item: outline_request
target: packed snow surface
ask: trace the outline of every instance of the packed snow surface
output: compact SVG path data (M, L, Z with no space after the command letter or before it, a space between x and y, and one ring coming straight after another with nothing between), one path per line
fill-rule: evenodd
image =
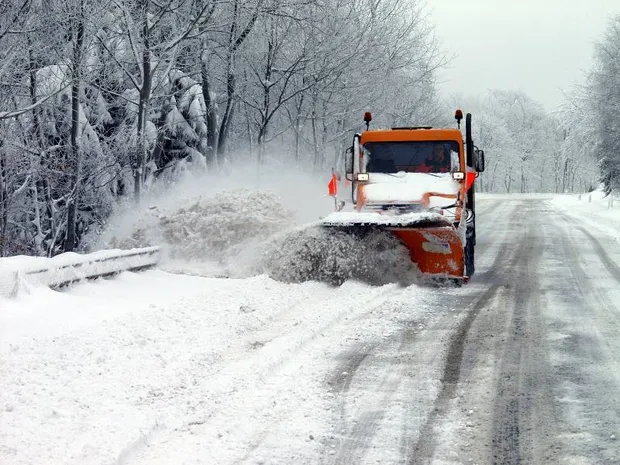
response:
M266 427L274 434L264 438L269 463L294 463L298 453L320 455L331 435L324 428L334 411L334 397L324 386L332 355L357 337L373 337L388 342L417 293L394 285L373 287L350 281L337 289L320 283L284 284L263 276L240 280L194 277L151 271L137 274L127 273L113 280L81 284L61 293L40 288L11 300L0 300L0 463L8 465L44 464L59 465L201 463L239 463ZM149 456L148 444L162 440L163 448ZM374 324L367 328L362 317L371 308ZM390 308L381 303L398 297ZM279 438L284 436L289 438L285 445Z

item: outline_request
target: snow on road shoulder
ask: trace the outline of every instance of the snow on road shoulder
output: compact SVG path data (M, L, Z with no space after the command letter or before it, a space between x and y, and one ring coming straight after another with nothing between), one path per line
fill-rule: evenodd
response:
M564 211L568 214L577 218L586 228L600 231L620 242L620 199L616 199L614 193L608 196L600 189L589 193L579 194L556 195L551 201L551 205Z
M254 433L263 427L270 404L288 398L305 399L305 412L324 412L326 400L319 385L329 362L319 357L305 365L303 373L309 377L301 385L289 363L305 364L304 358L294 356L301 347L330 333L331 329L368 308L365 304L386 298L396 290L396 286L371 287L350 281L338 289L312 282L296 285L283 285L264 276L241 280L179 276L157 271L136 274L127 273L114 280L82 284L64 293L38 289L15 300L0 300L0 309L0 462L15 465L36 463L57 464L123 463L138 453L144 442L169 431L190 430L211 421L205 433L222 440L221 447L212 450L213 457L237 457L245 444L243 418L253 418L247 427ZM289 417L300 434L313 428L312 421L321 422L321 415L300 418L285 401L281 414ZM292 371L278 382L279 390L274 394L267 382L269 375L286 363ZM381 333L390 322L388 318L383 326L377 323L370 331ZM303 433L297 446L304 447L309 436ZM326 341L342 341L342 334L336 334ZM229 429L232 418L239 430Z
M110 463L116 460L119 450L129 438L149 429L158 422L162 412L154 412L162 392L182 389L188 378L201 374L200 365L209 366L209 359L219 343L225 346L228 327L240 331L259 323L264 316L243 309L260 308L269 315L269 310L298 297L284 295L270 280L259 278L242 282L177 276L155 271L142 274L124 274L120 279L80 285L65 294L39 289L16 300L0 300L0 355L2 362L0 369L0 463ZM194 359L188 354L204 346L214 348ZM94 450L97 460L89 462Z
M112 320L132 312L141 312L153 306L170 304L185 296L190 296L203 291L196 284L204 285L205 280L194 278L186 278L159 271L150 271L141 273L123 273L113 279L106 279L74 285L68 292L57 292L44 287L28 287L14 298L0 298L0 350L7 351L10 346L19 346L24 342L39 341L78 331L88 331L91 327L96 328L107 320ZM226 283L222 282L219 287Z

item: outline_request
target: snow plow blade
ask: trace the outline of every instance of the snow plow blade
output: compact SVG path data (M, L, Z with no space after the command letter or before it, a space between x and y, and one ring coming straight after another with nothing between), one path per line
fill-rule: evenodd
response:
M334 213L324 218L320 223L322 227L335 229L356 235L362 235L370 231L384 230L390 232L395 236L408 248L411 260L416 264L420 272L427 278L446 279L454 280L458 282L467 282L468 278L465 275L465 261L463 245L457 231L451 222L443 216L435 213L411 213L395 216L383 215L376 213Z

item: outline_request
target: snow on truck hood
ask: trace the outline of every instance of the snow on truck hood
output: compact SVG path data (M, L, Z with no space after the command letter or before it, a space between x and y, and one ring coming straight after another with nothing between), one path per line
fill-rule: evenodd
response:
M451 173L407 173L402 171L394 174L376 173L369 173L369 183L364 186L364 191L367 204L399 203L400 202L404 203L421 200L425 194L431 192L452 195L457 195L459 191L459 183L453 179ZM440 199L440 204L445 204L445 199Z
M388 214L390 213L381 214L377 212L335 212L330 214L321 220L320 224L328 226L368 225L374 225L392 227L410 227L427 223L442 223L451 224L443 215L433 212L420 212L401 214Z

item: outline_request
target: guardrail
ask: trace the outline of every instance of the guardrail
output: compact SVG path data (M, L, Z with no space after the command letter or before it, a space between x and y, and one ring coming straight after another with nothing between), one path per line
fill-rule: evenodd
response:
M10 257L0 259L0 297L14 297L22 286L31 285L39 285L53 288L60 288L82 280L113 276L124 271L138 271L154 267L160 259L160 247L150 247L141 249L121 250L107 250L83 255L72 253L65 253L52 258L30 257Z

